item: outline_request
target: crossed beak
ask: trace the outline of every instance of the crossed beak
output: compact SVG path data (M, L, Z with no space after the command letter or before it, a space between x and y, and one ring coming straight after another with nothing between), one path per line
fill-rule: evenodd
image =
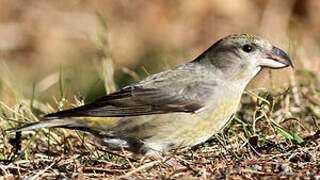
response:
M265 67L276 69L283 68L290 66L294 69L294 66L289 56L282 50L274 46L273 47L271 51L272 52L267 53L267 56L264 58L262 58L259 64L260 66Z

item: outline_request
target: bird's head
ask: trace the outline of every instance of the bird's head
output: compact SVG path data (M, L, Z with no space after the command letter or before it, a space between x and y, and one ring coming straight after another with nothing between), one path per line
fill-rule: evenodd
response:
M263 68L271 68L275 69L284 68L290 66L293 68L294 66L289 56L282 50L274 46L266 40L257 37L252 35L243 34L239 35L231 35L224 38L218 41L201 56L206 58L197 58L200 59L204 59L214 66L217 72L226 78L231 79L236 79L242 81L248 82Z

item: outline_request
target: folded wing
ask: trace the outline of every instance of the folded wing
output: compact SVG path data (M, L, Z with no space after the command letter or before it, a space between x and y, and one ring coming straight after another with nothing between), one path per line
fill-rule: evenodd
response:
M210 94L211 89L210 86L197 82L185 86L185 87L177 89L178 88L145 88L137 86L133 86L127 87L119 91L103 97L90 104L82 106L77 108L46 115L45 117L80 117L84 116L105 117L112 117L133 116L155 114L161 114L175 112L182 112L191 113L201 109L204 105L205 100Z

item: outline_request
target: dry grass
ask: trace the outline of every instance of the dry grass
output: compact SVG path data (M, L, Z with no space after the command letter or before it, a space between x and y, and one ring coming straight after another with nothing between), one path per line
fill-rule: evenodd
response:
M99 145L90 134L75 131L60 129L43 130L13 134L2 133L1 140L1 176L8 178L42 178L51 179L67 177L72 178L129 178L148 179L159 178L163 179L178 178L189 179L193 178L200 179L225 178L254 178L271 177L275 178L314 177L319 174L320 138L317 122L319 107L315 103L319 97L319 93L310 89L307 85L297 87L299 93L295 95L292 90L293 87L274 96L265 96L264 90L259 90L259 99L250 92L245 95L242 101L242 107L236 119L223 133L217 135L207 142L197 147L182 149L169 153L163 161L146 159L142 160L133 156L128 152L113 152ZM28 122L38 120L31 111L29 103L24 102L12 108L2 106L2 117L8 124L2 125L3 129L21 124L10 120L17 118ZM42 111L46 112L49 108L42 104L38 106L35 102L33 108L43 107ZM297 96L301 99L298 105L293 96ZM294 136L302 137L304 142L299 142L300 139ZM311 98L305 97L307 93ZM284 130L289 134L283 133Z
M183 0L174 2L150 1L87 1L49 2L39 1L22 2L6 1L0 2L0 63L0 175L4 179L58 179L66 178L81 179L104 178L143 179L269 179L301 177L307 179L320 178L320 146L319 121L320 117L319 60L320 56L318 11L320 6L318 1L287 0L279 1L257 1L245 0L229 3L218 0L207 3ZM137 158L128 152L113 152L102 146L90 134L62 129L45 129L14 134L5 134L5 129L36 121L44 114L81 105L116 89L154 72L160 71L192 59L208 47L212 42L228 34L242 32L259 34L289 52L296 65L296 71L290 72L285 70L261 73L242 98L242 106L233 122L221 133L197 147L176 150L167 154L163 161ZM267 87L267 89L256 89L256 87Z

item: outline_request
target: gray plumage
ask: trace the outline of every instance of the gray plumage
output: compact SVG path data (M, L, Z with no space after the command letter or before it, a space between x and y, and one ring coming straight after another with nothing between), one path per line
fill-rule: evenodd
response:
M59 127L89 131L101 139L102 143L113 149L119 149L124 148L137 153L141 153L150 156L175 148L179 148L187 146L193 146L203 142L226 125L238 107L242 93L247 85L264 67L275 68L282 68L293 65L288 55L280 49L273 46L267 41L250 35L232 35L220 40L193 61L169 70L150 76L144 80L131 85L97 100L90 104L73 109L46 115L43 121L16 128L10 130L17 131L29 130L48 127Z

